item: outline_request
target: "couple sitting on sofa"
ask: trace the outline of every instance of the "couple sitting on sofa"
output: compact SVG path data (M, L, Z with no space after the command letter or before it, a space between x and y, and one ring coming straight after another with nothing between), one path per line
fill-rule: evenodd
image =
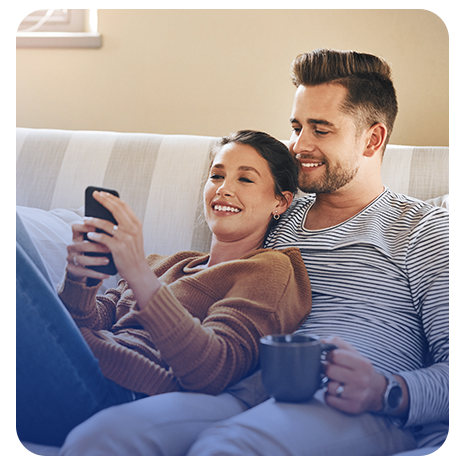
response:
M140 225L126 205L116 198L96 194L97 199L115 214L119 228L92 218L74 227L74 242L69 248L67 276L58 300L39 276L26 255L18 261L18 431L21 439L60 444L72 428L60 453L69 455L218 454L242 455L393 454L417 447L419 428L448 419L447 246L447 212L384 189L380 176L381 159L398 109L388 66L375 56L350 52L318 51L297 57L292 68L297 89L292 116L293 133L290 148L298 166L298 184L303 191L313 193L290 204L295 188L294 162L275 140L260 133L242 132L224 142L213 161L205 193L205 214L214 236L210 255L186 252L167 258L141 256ZM327 388L306 404L267 402L258 375L258 341L261 334L296 330L311 308L311 313L299 330L324 337L339 346L326 359ZM110 248L124 281L95 302L95 288L85 286L85 278L104 278L83 266L98 263L81 252ZM60 328L53 347L42 342L53 318ZM274 156L283 164L277 169L260 147L272 139ZM79 352L65 352L60 365L51 363L59 354L56 345L79 347ZM95 243L83 242L83 234L99 227L110 234L90 236ZM268 231L269 223L287 209L276 225ZM61 300L81 329L80 333L62 306ZM82 366L83 378L76 377L75 369ZM433 361L424 363L428 350ZM44 364L33 367L33 359Z

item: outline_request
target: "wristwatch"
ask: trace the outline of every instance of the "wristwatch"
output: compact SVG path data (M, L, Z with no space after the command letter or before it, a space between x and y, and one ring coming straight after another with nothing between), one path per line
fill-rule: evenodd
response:
M383 395L383 408L376 413L381 414L390 414L394 413L398 409L402 402L403 396L401 385L399 383L391 374L383 372L383 374L387 381L386 389Z

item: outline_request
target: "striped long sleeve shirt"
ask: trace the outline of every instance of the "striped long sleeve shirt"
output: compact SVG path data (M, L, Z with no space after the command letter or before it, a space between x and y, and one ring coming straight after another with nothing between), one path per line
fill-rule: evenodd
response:
M265 246L273 248L298 247L301 251L312 285L312 311L298 331L319 336L337 335L356 347L358 351L369 359L377 370L401 375L407 383L410 400L409 416L403 426L416 426L448 419L449 399L448 367L449 355L449 248L449 220L448 211L391 191L387 188L384 192L358 214L341 224L321 230L308 230L304 228L306 215L314 202L314 195L308 195L295 201L268 236Z

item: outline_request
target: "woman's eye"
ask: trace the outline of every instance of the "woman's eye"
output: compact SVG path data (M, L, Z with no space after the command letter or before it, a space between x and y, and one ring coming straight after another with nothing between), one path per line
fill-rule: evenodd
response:
M243 178L243 177L239 179L242 182L249 183L253 183L253 181L247 178Z
M221 179L223 177L218 174L211 174L210 177L210 179L215 180Z

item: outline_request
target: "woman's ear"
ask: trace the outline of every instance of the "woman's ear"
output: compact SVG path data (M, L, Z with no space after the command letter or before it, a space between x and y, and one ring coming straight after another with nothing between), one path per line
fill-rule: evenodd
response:
M292 203L294 196L290 191L283 191L281 195L281 196L276 197L279 202L277 206L276 205L276 210L279 215L284 213Z

